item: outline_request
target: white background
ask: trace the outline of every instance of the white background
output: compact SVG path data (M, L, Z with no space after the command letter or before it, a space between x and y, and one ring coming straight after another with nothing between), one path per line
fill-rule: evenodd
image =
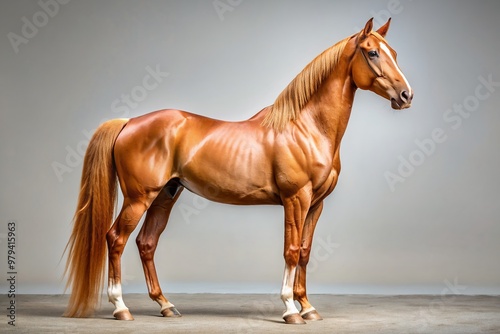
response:
M372 1L124 1L74 1L55 7L53 1L47 15L37 1L3 1L0 5L0 272L6 274L7 222L17 221L17 251L18 293L62 293L65 281L61 278L66 258L60 259L69 236L78 193L81 168L81 152L90 134L104 118L131 117L164 108L177 108L225 120L243 120L270 104L299 71L321 51L357 31L374 15L377 28L391 14L393 21L387 39L398 54L399 63L415 91L413 108L400 112L392 111L389 102L367 91L357 92L352 115L342 146L342 172L336 191L328 198L316 232L309 278L309 292L358 293L500 293L500 199L498 170L500 166L500 87L479 87L482 99L476 97L481 77L500 83L499 1L422 1L400 0ZM173 212L157 251L156 263L165 292L277 292L284 269L282 207L238 207L207 202L185 191ZM123 256L125 292L146 292L140 260L132 237ZM419 164L391 187L386 179L387 172L397 174L402 162L411 158ZM143 83L149 68L169 73L152 90L144 90ZM441 129L446 139L424 154L416 142L428 142L434 129ZM459 117L452 109L465 103L471 111ZM9 40L14 34L26 40L17 45ZM128 105L121 98L127 94L133 99ZM25 26L37 23L36 33Z

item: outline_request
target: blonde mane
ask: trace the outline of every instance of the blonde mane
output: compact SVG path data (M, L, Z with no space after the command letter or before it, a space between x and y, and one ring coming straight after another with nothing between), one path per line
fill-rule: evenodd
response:
M336 66L345 47L350 38L350 36L325 50L306 66L288 85L280 94L276 99L270 110L265 117L262 123L264 126L272 128L279 131L283 130L287 123L296 119L301 111L310 99L317 91L323 82L331 73Z

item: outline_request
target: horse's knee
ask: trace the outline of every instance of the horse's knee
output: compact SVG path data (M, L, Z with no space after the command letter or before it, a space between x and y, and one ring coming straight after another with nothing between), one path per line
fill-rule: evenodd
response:
M285 249L284 256L285 261L288 265L295 266L298 264L300 255L300 248L292 245Z

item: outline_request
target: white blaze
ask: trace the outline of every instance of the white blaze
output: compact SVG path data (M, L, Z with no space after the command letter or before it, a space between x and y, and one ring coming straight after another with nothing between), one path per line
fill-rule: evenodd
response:
M409 94L411 97L412 91L411 87L410 85L403 73L401 71L398 65L392 55L392 54L387 46L382 42L380 42L380 47L381 49L387 56L392 62L394 67L399 73L400 74L409 90Z

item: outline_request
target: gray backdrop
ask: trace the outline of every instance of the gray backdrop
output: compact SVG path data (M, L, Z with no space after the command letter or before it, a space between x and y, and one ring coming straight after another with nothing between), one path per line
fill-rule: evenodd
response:
M163 108L178 108L225 120L245 120L269 104L305 65L324 49L362 28L369 17L375 16L376 28L392 15L393 21L387 39L398 54L399 64L416 92L412 109L395 113L387 101L366 91L358 91L342 149L343 170L337 188L328 199L317 229L310 267L309 286L310 292L359 293L420 293L453 294L500 293L500 200L498 171L500 166L500 114L499 21L500 5L499 1L257 1L243 0L157 1L109 1L26 0L1 2L0 9L0 154L0 263L2 275L7 275L7 222L16 221L16 265L19 293L62 293L63 249L69 237L79 186L83 152L94 129L105 119L134 116ZM284 266L282 258L283 227L281 207L237 207L208 202L185 191L176 207L158 248L156 262L164 290L178 292L278 292ZM124 254L124 292L146 292L143 274L133 234Z

